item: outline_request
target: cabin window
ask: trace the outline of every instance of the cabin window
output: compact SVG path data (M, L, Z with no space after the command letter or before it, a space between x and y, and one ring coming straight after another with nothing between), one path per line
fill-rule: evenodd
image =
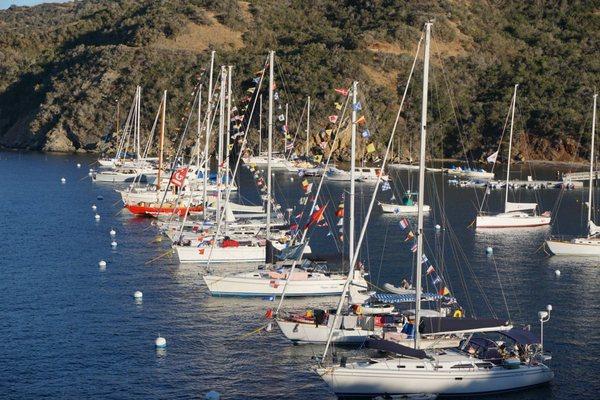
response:
M421 365L419 365L415 367L418 368L422 369L425 367Z
M479 368L488 369L493 367L493 364L488 362L483 362L485 363L476 363L475 365Z
M397 368L406 368L406 366L404 365L398 365Z
M451 369L471 369L475 367L471 364L456 364L451 367Z

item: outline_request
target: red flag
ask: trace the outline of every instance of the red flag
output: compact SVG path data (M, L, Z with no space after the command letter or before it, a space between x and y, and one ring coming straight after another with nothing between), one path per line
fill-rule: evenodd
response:
M314 211L304 228L305 230L309 228L312 225L318 222L323 218L323 214L327 206L327 204L321 208Z
M176 171L175 172L172 176L170 180L170 183L180 188L183 184L188 171L187 167L183 168L181 168Z
M348 96L349 92L348 89L341 88L337 88L335 89L334 89L336 93L340 94L344 96Z
M335 124L337 121L338 120L338 116L336 115L330 115L328 118L330 122Z

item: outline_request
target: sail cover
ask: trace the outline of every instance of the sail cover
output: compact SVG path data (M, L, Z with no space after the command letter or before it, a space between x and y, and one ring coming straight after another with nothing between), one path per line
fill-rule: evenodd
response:
M365 347L368 348L394 353L399 355L403 355L408 357L422 359L427 358L425 351L411 348L392 341L380 339L372 338L368 338L365 342Z
M513 340L518 343L523 345L538 344L541 342L532 331L521 329L515 328L506 331L498 332L501 334Z
M406 303L415 302L415 292L411 293L402 294L386 293L376 293L372 296L377 300L384 303ZM422 293L421 297L422 301L436 301L440 300L452 302L456 300L452 297L444 296L434 293Z
M537 208L537 203L523 203L507 202L505 206L505 212L521 211L534 210Z
M450 317L422 317L420 323L419 332L422 334L435 334L447 332L475 332L498 331L505 331L512 328L509 321L497 319L454 318Z

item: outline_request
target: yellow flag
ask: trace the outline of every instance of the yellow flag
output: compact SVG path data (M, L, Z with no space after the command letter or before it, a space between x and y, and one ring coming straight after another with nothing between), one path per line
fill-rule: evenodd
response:
M331 135L332 131L332 129L326 129L325 132L327 135Z
M371 143L367 145L366 150L367 153L371 153L375 152L375 145L372 143Z
M356 122L357 124L362 125L366 123L366 118L363 116L360 117L360 118L356 120Z
M313 157L313 158L315 162L320 163L322 159L322 155L318 154Z
M338 102L334 103L335 104L335 108L338 110L341 110L342 108L342 104L340 103L336 103Z

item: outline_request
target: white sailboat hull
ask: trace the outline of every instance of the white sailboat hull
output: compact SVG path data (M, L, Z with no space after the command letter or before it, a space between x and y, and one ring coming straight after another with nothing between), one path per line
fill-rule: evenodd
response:
M213 296L281 296L285 285L285 280L269 279L258 277L254 278L242 276L233 276L227 277L207 275L203 278L209 290ZM322 280L290 280L287 286L285 296L290 297L329 296L341 295L346 279L334 279L326 280Z
M267 156L252 156L243 159L245 164L252 165L259 167L265 167L269 164L269 160ZM289 165L286 159L282 157L277 157L273 156L270 161L272 169L288 169Z
M442 369L434 370L431 365L423 369L417 369L409 364L403 369L397 368L405 361L396 359L371 365L366 362L359 369L342 367L324 368L319 368L317 372L337 395L386 395L420 393L429 393L443 395L469 395L512 391L545 384L553 379L553 372L543 364L532 366L522 365L516 369L507 369L498 366L491 369Z
M537 216L510 215L500 214L499 215L481 216L477 216L476 221L476 228L516 228L535 227L549 225L551 222L551 217Z
M211 247L176 246L174 247L180 263L208 263L209 259L211 264L216 263L233 263L237 262L246 263L253 263L264 262L266 254L265 246L250 246L228 247L214 247L211 252Z
M282 320L276 320L281 331L286 338L296 343L308 343L319 344L326 343L331 327L327 325L318 325ZM357 327L352 329L343 329L337 328L333 330L332 338L332 342L337 343L358 344L363 343L368 336L383 333L382 329L368 330ZM455 347L460 344L458 339L432 339L422 338L420 344L420 348L438 348ZM407 346L414 346L414 339L407 339L405 340L396 340L397 343ZM339 318L341 324L343 317ZM330 316L331 320L334 317Z
M547 240L546 244L551 252L555 255L586 256L600 256L600 240L596 239L579 238L570 241Z
M418 204L410 205L403 205L387 203L380 203L379 204L381 208L384 213L404 214L417 213L418 211ZM423 205L423 213L430 213L430 205Z
M106 182L110 183L127 182L133 182L139 174L137 173L124 173L108 171L104 171L93 174L92 178L94 182ZM143 175L139 180L145 182L147 176Z

